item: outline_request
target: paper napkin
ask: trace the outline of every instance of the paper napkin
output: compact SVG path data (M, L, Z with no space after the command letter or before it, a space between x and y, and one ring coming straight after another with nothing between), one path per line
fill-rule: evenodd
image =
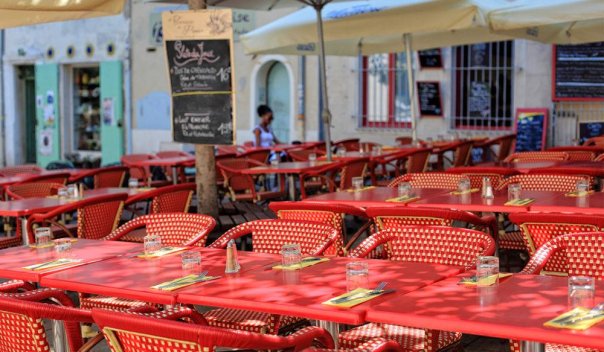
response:
M196 283L210 281L220 278L220 276L212 276L191 274L180 278L158 284L150 288L167 291L171 291L188 286L192 285Z
M362 191L369 190L375 188L375 186L367 186L362 188L358 191ZM353 189L348 189L347 192L359 192Z
M324 258L326 257L321 258L317 257L309 257L307 258L303 258L300 263L292 265L285 266L283 265L279 265L273 266L273 269L280 270L299 270L303 268L311 266L328 261L329 261L329 258Z
M508 277L512 275L511 273L500 273L497 275L492 275L482 279L479 281L476 276L466 277L463 278L457 283L469 286L476 286L480 284L482 286L489 286L494 285L497 281L497 279L500 279Z
M587 308L579 307L562 314L555 318L545 323L544 326L556 328L579 330L584 330L604 320L604 311L598 311L594 312Z
M590 191L577 192L577 191L565 193L565 196L568 197L585 197L595 192L592 190Z
M534 202L535 199L531 198L526 198L524 199L518 199L509 201L504 204L507 206L522 206L527 205L533 202Z
M370 289L360 288L351 291L323 302L322 304L338 307L349 308L360 304L380 296L386 293L395 292L392 290L380 290L378 291Z
M62 258L57 260L49 261L44 263L36 264L24 267L23 269L31 270L36 271L45 270L53 268L72 264L81 262L81 260L79 259Z
M386 202L409 203L420 199L421 198L417 196L399 196L401 197L397 197L386 199Z
M471 189L466 191L460 192L462 191L452 191L451 194L454 195L462 195L469 194L477 192L481 191L480 190L479 188L473 188Z
M164 256L183 251L187 249L187 247L174 247L168 246L170 247L164 247L161 249L152 253L147 254L143 253L138 254L137 257L146 259L163 257Z

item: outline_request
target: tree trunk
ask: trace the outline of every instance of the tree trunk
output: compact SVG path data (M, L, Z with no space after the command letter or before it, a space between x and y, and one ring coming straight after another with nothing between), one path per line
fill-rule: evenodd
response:
M196 169L197 198L198 202L198 213L205 214L218 218L218 196L216 182L215 160L214 151L214 146L210 145L196 145L195 149ZM189 9L193 10L206 9L207 5L205 0L188 0Z

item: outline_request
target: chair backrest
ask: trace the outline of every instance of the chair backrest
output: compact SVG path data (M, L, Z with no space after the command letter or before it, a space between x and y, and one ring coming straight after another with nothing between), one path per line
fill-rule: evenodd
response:
M352 188L352 179L356 177L365 177L367 173L369 158L357 158L350 160L343 163L340 169L340 178L339 189L341 190L348 189Z
M151 193L152 199L150 213L154 214L161 213L166 213L179 212L188 213L193 195L196 190L196 184L192 183L187 183L185 184L181 184L162 187Z
M485 143L489 146L493 146L498 145L498 150L496 156L496 161L500 161L499 162L503 161L511 154L512 148L516 139L516 134L509 134L493 138Z
M524 241L530 256L533 256L537 250L550 241L555 238L563 235L582 232L594 232L604 229L604 216L571 214L547 213L520 213L509 215L509 219L521 229ZM564 273L568 265L564 252L562 252L552 255L545 267L545 271L552 272Z
M217 151L218 155L225 154L235 154L235 155L240 152L239 151L240 147L236 145L219 145L215 148L217 148Z
M254 149L243 153L238 155L239 160L240 159L244 159L257 161L261 163L266 164L271 151L270 148L254 148Z
M183 157L189 157L192 155L184 151L172 150L174 151L161 151L156 153L155 155L159 158L164 158Z
M214 351L221 348L232 349L257 350L289 350L298 351L312 345L317 342L333 349L333 341L328 333L323 329L315 327L306 328L290 336L279 336L191 324L163 319L152 318L139 315L107 310L93 309L92 314L94 321L102 331L112 351L129 352L147 352L156 351L187 352Z
M114 194L92 197L66 204L46 213L40 213L31 215L27 220L28 232L30 243L34 243L33 224L52 224L60 226L54 219L61 214L77 211L77 234L79 238L94 239L99 239L108 235L116 228L122 213L124 202L129 196L125 193L121 194Z
M225 248L229 240L234 239L250 234L252 235L252 245L255 252L279 254L284 244L293 243L299 243L303 255L322 255L337 239L339 235L339 231L332 226L316 222L296 220L276 219L258 220L241 224L230 230L225 233L208 247L219 248Z
M604 136L598 136L596 137L592 137L586 140L583 144L585 146L604 146Z
M505 178L510 176L517 175L518 171L512 168L500 167L489 167L474 166L470 167L459 167L446 170L447 173L462 174L470 179L472 188L482 188L482 182L484 177L488 177L494 189L498 188Z
M556 237L546 243L539 248L525 267L519 274L541 274L544 269L546 269L550 262L559 258L564 258L565 267L561 268L563 273L573 276L590 276L604 281L604 232L592 232L588 233L569 234Z
M210 216L199 214L178 213L165 213L144 215L136 218L130 221L116 229L103 239L106 240L118 240L122 237L135 230L141 228L146 228L146 233L158 235L162 238L162 244L172 246L190 246L194 245L204 247L210 232L214 229L216 222L214 218Z
M428 163L429 158L431 154L432 148L421 148L408 155L407 160L407 166L406 164L407 173L421 173L426 171Z
M64 184L51 182L45 183L39 182L41 183L27 183L17 184L11 185L6 187L6 194L9 198L14 199L34 198L47 197L56 194L58 189L64 187Z
M521 175L515 175L504 179L497 189L502 190L507 189L508 185L515 183L520 183L522 190L541 191L566 192L571 192L575 190L577 181L585 179L588 179L591 188L593 182L592 178L580 175L567 175L545 174L523 174Z
M465 176L441 172L428 172L426 173L412 173L401 176L393 180L387 187L396 187L403 182L410 182L413 188L442 189L454 190L458 188L459 181Z
M116 187L120 187L124 184L124 180L127 172L128 172L128 168L121 166L115 166L109 167L101 168L94 172L93 177L93 183L95 189L101 188Z
M52 172L52 173L41 175L34 175L18 183L22 184L25 183L57 183L65 185L70 177L70 173L60 172Z
M413 138L409 136L402 136L400 137L396 137L395 140L396 144L401 145L408 145L413 143Z
M325 154L321 151L319 151L312 149L292 149L287 151L288 155L290 156L293 161L308 161L309 155L312 154L316 154L317 157L321 157Z
M14 176L21 174L40 174L44 169L34 164L26 164L24 165L8 166L0 169L0 174L7 177Z
M452 162L452 166L455 167L465 166L469 163L473 146L473 141L463 141L458 143L455 147L454 154L454 158Z
M564 161L569 160L569 154L565 152L551 151L544 151L540 152L522 152L514 153L505 158L503 162L526 162L549 161Z
M398 261L418 262L461 266L468 269L474 267L477 256L492 255L495 249L494 240L487 234L479 231L467 229L442 226L405 226L407 227L392 228L381 231L364 240L350 255L351 257L364 258L380 245L385 245L388 259Z
M372 152L373 148L376 147L380 147L383 145L378 143L372 142L360 142L358 151L361 152L369 153Z
M233 192L244 192L249 190L253 193L255 192L253 179L250 176L241 174L241 170L259 166L266 166L266 164L252 159L247 160L247 159L236 158L234 159L228 159L217 161L216 164L222 174L229 189Z
M149 174L148 168L142 168L134 166L133 167L133 163L140 161L148 160L157 158L151 154L129 154L123 155L120 159L121 163L129 168L129 173L130 178L135 178L141 180L146 180Z
M569 156L568 160L571 161L593 161L596 157L597 153L593 151L585 150L567 150L563 151L566 152Z
M333 146L334 148L343 147L348 151L358 151L359 149L359 145L360 139L358 138L349 138L351 139L346 139L340 140L333 142Z
M323 253L326 255L334 255L343 253L342 249L344 245L344 216L348 214L365 218L367 214L362 210L352 206L336 204L331 204L327 205L323 204L308 202L271 202L268 207L276 214L279 219L296 220L310 221L317 222L329 225L339 230L339 234L337 240Z

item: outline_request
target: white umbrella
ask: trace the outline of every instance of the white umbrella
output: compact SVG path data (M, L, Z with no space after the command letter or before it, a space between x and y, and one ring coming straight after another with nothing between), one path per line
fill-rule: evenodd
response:
M121 14L126 0L86 0L88 1L77 0L0 0L0 28L6 28L43 23L71 20Z
M382 52L407 51L408 86L411 106L413 139L416 139L416 123L415 92L411 56L412 50L490 41L506 40L511 38L490 32L488 24L488 14L493 10L510 6L509 1L499 0L449 0L445 1L423 0L373 0L358 2L347 2L330 4L324 8L323 15L325 34L326 52L330 54L345 55L369 54ZM311 54L316 52L315 39L307 33L314 22L310 9L303 9L253 31L242 37L242 41L247 53L254 54L280 53L285 54Z

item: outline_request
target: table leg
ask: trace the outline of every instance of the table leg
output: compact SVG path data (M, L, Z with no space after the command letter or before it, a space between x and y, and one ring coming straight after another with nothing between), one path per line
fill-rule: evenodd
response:
M296 193L295 182L295 178L293 174L291 174L288 176L289 188L289 198L291 201L295 201L296 199Z
M68 350L66 343L66 339L65 334L64 325L62 321L52 320L52 330L54 345L54 352L67 352Z
M29 245L29 240L27 222L27 217L22 217L17 221L21 221L21 228L22 244L26 246Z
M317 326L323 328L328 331L331 335L333 339L335 345L335 349L337 350L339 346L338 345L338 338L340 329L339 324L339 323L329 321L317 320L316 323Z
M173 166L172 169L172 178L173 184L177 184L178 182L178 170L177 166Z
M521 344L521 351L524 352L545 352L545 344L537 342L529 341L522 341Z

